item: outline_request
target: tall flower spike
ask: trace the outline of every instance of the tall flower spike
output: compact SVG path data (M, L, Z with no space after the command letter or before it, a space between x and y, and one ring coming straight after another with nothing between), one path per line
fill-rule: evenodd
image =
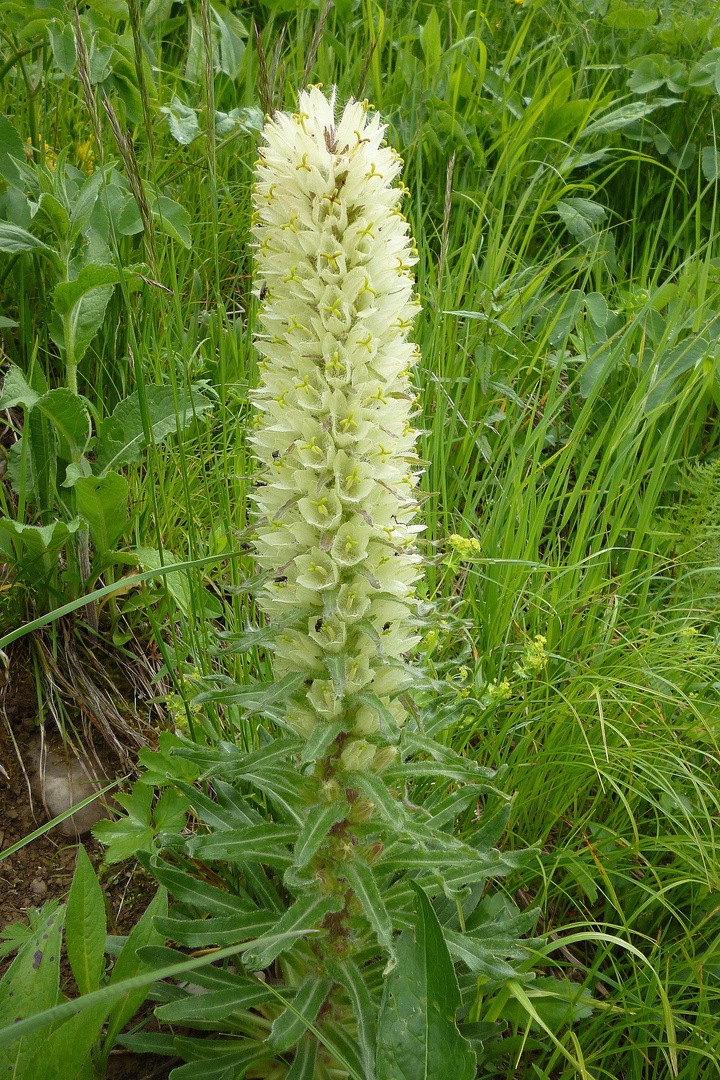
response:
M263 332L256 337L262 383L252 396L258 412L252 446L264 468L254 498L260 516L255 545L258 565L269 574L258 603L279 628L274 643L276 677L303 675L303 689L289 709L288 722L298 733L325 747L337 770L381 769L393 756L387 746L407 716L398 696L409 682L403 658L418 642L413 626L414 586L422 562L415 550L418 473L414 451L417 434L411 423L415 402L409 377L418 352L406 339L418 306L413 298L412 264L418 261L399 205L403 189L394 185L403 161L383 140L385 128L365 103L350 101L336 123L335 101L314 88L300 94L298 114L278 114L266 124L254 190L255 284Z

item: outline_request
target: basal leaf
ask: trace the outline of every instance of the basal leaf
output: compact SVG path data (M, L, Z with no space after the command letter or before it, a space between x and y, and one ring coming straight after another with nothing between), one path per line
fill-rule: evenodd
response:
M84 401L81 397L65 387L55 387L39 397L34 404L33 411L41 412L52 426L59 440L58 452L61 458L67 461L74 461L79 457L91 434L90 416Z
M43 909L44 916L24 944L0 983L0 1028L5 1028L56 1005L59 990L59 971L62 936L61 932L66 909L50 902ZM32 1080L25 1074L25 1065L45 1037L42 1033L33 1033L19 1039L15 1043L0 1048L0 1075L18 1077L18 1080Z
M86 994L98 989L101 975L104 968L104 948L107 929L105 907L102 890L93 867L83 846L79 844L76 867L68 899L66 919L66 950L76 983L81 994Z
M163 944L164 940L161 933L155 928L155 918L159 919L167 913L167 892L164 887L160 886L147 908L131 932L115 964L110 979L110 985L115 985L147 972L148 968L138 954L138 950L144 947ZM149 985L131 989L112 1006L108 1020L108 1028L104 1046L105 1056L113 1046L118 1034L144 1001L149 991Z
M438 920L424 892L413 883L417 901L417 917L415 933L404 931L397 944L398 965L386 978L378 1030L377 1080L439 1080L445 1076L456 1080L473 1080L476 1073L476 1056L469 1043L459 1033L456 1023L456 1014L461 1002L455 971Z

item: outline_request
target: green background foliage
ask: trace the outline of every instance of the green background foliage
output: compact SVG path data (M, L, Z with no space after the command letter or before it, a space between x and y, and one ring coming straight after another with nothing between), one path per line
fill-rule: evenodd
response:
M119 648L135 638L155 640L176 685L170 715L177 733L259 747L250 682L271 677L246 581L254 571L242 547L253 464L244 441L251 419L246 390L256 382L248 237L252 170L264 110L293 105L305 79L369 99L389 124L388 138L405 159L406 209L419 250L417 341L424 357L417 375L424 474L428 594L447 614L426 628L421 658L463 709L439 742L486 767L505 769L500 785L515 798L486 825L505 855L538 844L535 860L498 883L499 896L472 909L471 930L540 906L547 943L529 964L541 977L486 995L482 977L460 977L463 1023L484 1077L716 1077L720 1053L716 826L718 813L718 320L720 309L717 116L720 91L720 25L716 4L602 0L472 4L340 0L327 12L296 0L209 7L205 33L198 7L95 0L79 11L91 89L80 84L74 14L58 3L4 5L0 70L0 331L10 368L3 396L14 436L5 444L0 553L15 575L1 605L8 630L129 568L198 561L162 586L129 589L100 612ZM139 839L151 847L160 823L147 798L135 793L136 831L120 828L118 859ZM475 804L434 808L432 779L417 776L412 795L470 836ZM77 395L67 374L68 320L76 314ZM82 569L82 532L89 528L93 568ZM162 771L183 783L176 757ZM119 142L103 103L104 93L116 118ZM258 793L252 809L265 816L267 801Z

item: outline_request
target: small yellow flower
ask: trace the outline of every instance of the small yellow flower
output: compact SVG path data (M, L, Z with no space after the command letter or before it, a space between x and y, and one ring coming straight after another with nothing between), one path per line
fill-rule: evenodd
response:
M95 161L95 157L92 140L90 139L76 145L76 151L82 170L88 174L93 172Z

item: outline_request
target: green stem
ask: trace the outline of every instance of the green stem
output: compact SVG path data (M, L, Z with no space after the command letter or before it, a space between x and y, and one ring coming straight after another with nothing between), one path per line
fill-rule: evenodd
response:
M77 365L75 358L72 322L71 314L63 316L63 326L65 350L66 362L66 385L74 394L78 394Z

